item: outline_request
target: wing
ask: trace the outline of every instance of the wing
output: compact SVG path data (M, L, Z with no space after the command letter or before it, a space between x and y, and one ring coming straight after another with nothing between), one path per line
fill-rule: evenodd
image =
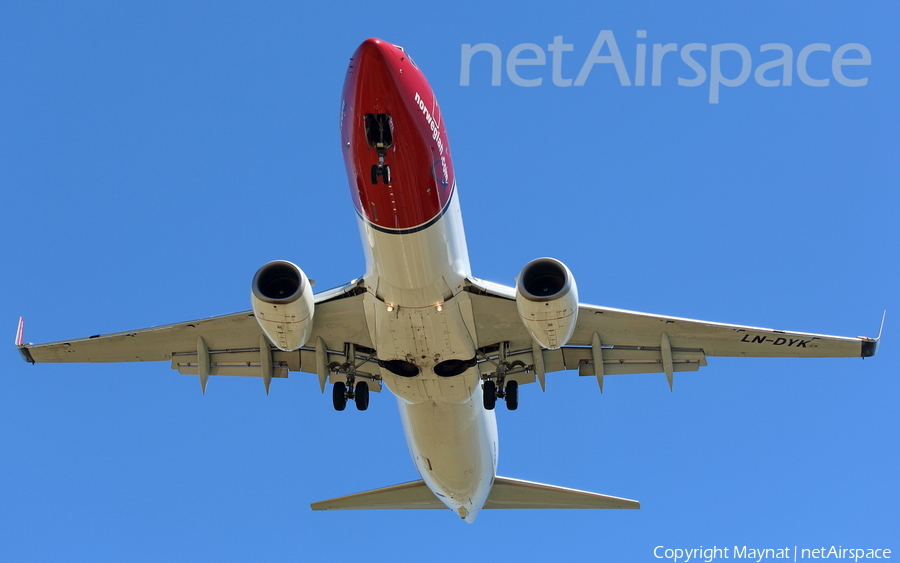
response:
M43 344L22 344L21 339L21 323L17 337L17 345L24 359L32 363L45 362L93 362L170 361L172 368L187 374L199 374L201 361L205 359L208 375L264 376L264 371L274 377L287 377L289 371L304 371L317 374L315 344L320 341L340 348L346 343L354 343L360 353L370 352L372 345L368 331L362 301L365 290L355 282L316 295L313 330L309 341L312 345L293 352L285 352L270 346L252 312L248 311L194 321L118 333ZM327 350L327 363L333 360L332 356L344 356L344 350ZM373 391L381 390L378 385Z
M706 365L706 356L759 357L867 357L875 354L878 338L833 336L718 323L665 316L580 304L575 332L567 345L557 350L544 350L542 354L545 373L566 369L578 369L581 375L648 373L667 373L671 380L671 373L677 371L694 371ZM484 358L494 361L497 354L491 355L500 343L505 343L507 357L520 356L534 367L532 340L519 318L515 302L515 289L472 278L468 288L479 349L485 351ZM597 358L602 365L601 370L595 367Z

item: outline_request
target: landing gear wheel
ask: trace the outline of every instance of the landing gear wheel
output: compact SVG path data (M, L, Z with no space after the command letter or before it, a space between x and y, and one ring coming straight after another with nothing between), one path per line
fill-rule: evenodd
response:
M346 408L347 399L345 394L346 390L346 385L342 382L336 382L333 386L333 405L336 411L342 411Z
M378 181L379 174L378 169L378 165L372 165L371 170L371 182L373 185L377 185Z
M383 168L382 177L383 175L383 181L386 185L391 183L391 176L390 169L389 165L384 165Z
M356 384L355 391L355 401L357 410L364 411L367 409L369 402L369 388L367 382L361 381Z
M494 381L490 380L484 382L483 387L483 405L486 410L493 410L496 402L496 385Z
M516 410L518 405L518 384L516 380L511 380L506 383L506 395L505 399L507 408L509 410Z

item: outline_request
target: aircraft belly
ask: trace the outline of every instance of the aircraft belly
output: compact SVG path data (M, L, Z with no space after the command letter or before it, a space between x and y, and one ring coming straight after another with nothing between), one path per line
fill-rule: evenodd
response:
M421 308L394 306L390 312L385 304L375 301L373 340L380 360L404 360L418 367L420 373L412 378L395 374L385 368L380 369L384 383L398 396L411 403L430 401L457 403L467 401L480 386L480 374L476 366L470 367L460 374L452 376L438 376L434 370L436 365L446 360L470 360L475 358L474 342L464 321L458 302L469 298L465 293L441 304L440 310L434 305Z
M474 519L488 495L496 472L497 437L495 414L482 408L479 392L475 392L466 402L454 404L431 401L410 404L398 397L400 412L412 458L423 480L445 505L458 512L460 507L466 509L467 519Z
M458 198L454 193L443 216L427 228L414 233L401 234L384 232L375 228L360 217L358 221L367 261L366 285L375 291L377 298L385 303L411 307L423 307L440 303L461 292L466 278L472 276L463 230Z

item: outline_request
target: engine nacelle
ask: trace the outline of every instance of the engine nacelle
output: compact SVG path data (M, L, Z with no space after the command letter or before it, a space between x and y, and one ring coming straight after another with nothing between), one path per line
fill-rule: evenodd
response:
M258 270L253 279L251 289L252 309L261 328L268 338L280 349L286 351L294 351L306 344L312 330L314 309L313 293L310 281L298 266L288 261L274 261L266 264Z
M528 263L521 272L518 278L516 290L516 302L518 311L523 323L531 335L544 349L556 349L566 345L575 330L578 310L578 299L576 283L569 269L560 261L550 258L539 258Z

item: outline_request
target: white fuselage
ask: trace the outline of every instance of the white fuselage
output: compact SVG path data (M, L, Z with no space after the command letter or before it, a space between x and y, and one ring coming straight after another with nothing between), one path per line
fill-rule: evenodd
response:
M365 307L369 334L377 353L383 381L397 397L412 458L422 478L439 499L471 523L486 501L496 475L497 438L495 414L483 407L480 373L476 364L475 326L469 295L464 290L470 269L449 142L439 105L425 76L401 47L373 38L364 41L352 56L345 79L340 112L340 140L352 199L357 212L367 265Z
M497 468L497 430L495 414L482 406L481 379L477 365L453 377L438 377L432 367L442 359L475 357L474 326L465 320L469 309L468 294L461 290L470 269L458 198L455 191L442 218L424 230L409 234L383 233L360 218L359 224L367 261L366 285L370 288L368 307L374 307L374 326L368 327L380 358L407 358L421 369L416 377L402 377L382 368L383 381L397 397L404 430L412 458L423 480L446 505L468 521L474 521L490 490Z

